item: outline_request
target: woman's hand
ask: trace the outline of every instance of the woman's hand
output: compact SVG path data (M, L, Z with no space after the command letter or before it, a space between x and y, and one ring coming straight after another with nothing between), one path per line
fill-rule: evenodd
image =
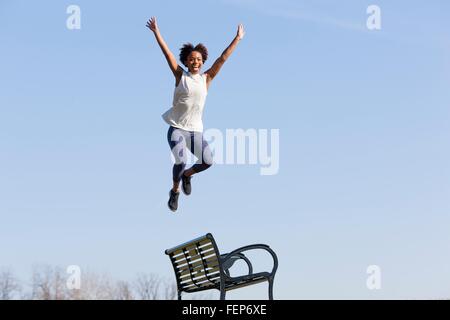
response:
M207 83L211 82L215 77L218 73L225 62L229 57L235 49L240 40L244 37L245 33L244 28L242 24L239 24L236 36L234 38L230 44L223 52L219 58L215 61L211 68L206 71L207 77Z
M148 21L146 26L153 32L156 33L158 31L159 31L156 19L156 17L150 17L152 18Z
M178 66L177 60L165 42L161 34L160 33L157 23L156 17L151 17L151 19L147 22L146 26L152 31L155 37L157 42L161 49L168 63L171 70L176 78L176 79L181 78L182 72L182 68Z
M244 28L242 24L239 24L237 32L237 36L239 40L243 39L243 38L245 34Z

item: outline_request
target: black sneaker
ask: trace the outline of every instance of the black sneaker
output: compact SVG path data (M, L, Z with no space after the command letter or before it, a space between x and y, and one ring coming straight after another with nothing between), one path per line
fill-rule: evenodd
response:
M192 176L190 176L188 177L183 174L182 177L182 189L184 194L186 195L190 195L191 193L191 180Z
M175 192L171 189L169 194L170 198L169 197L168 205L169 209L174 212L177 210L178 206L178 201L179 193Z

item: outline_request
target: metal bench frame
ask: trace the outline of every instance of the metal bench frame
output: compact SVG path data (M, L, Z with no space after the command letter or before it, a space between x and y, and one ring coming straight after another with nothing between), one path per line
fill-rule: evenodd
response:
M212 234L209 233L204 236L200 237L167 250L164 252L169 256L173 266L176 278L178 293L178 300L181 300L181 296L183 292L190 293L213 289L220 290L220 299L224 301L227 291L254 284L268 281L268 291L269 299L273 301L273 287L275 274L278 267L278 259L276 254L268 245L262 244L257 244L245 246L237 249L229 253L221 255ZM266 251L272 256L274 264L271 272L267 272L253 273L253 267L249 259L245 256L243 252L255 249L261 249ZM229 270L237 260L242 260L247 264L249 271L247 275L232 277Z

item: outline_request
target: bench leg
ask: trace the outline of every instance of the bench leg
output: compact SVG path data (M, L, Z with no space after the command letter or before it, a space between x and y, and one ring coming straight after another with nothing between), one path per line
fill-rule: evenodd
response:
M221 290L220 293L220 300L225 300L226 293L225 290Z
M220 300L225 300L226 293L225 286L225 282L222 276L221 275L220 287L219 285L220 296Z
M181 293L182 292L178 291L178 300L182 300L181 297Z
M268 290L269 296L269 300L273 300L273 285L274 279L272 278L273 279L269 279L269 286Z

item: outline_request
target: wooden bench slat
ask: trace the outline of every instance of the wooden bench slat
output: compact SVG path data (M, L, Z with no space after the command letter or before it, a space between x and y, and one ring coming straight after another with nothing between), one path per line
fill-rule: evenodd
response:
M190 269L187 265L183 268L178 269L177 274L177 275L181 276L186 274L190 272L190 270L195 271L199 269L205 268L204 267L202 260L200 260L192 264ZM209 258L204 260L206 264L206 267L209 268L215 267L219 265L219 261L216 256L213 256Z
M191 244L200 243L206 240L213 241L214 241L212 236L211 234L207 234L205 235L192 240L179 245L172 248L166 250L165 253L169 255L180 249L184 248L190 245Z
M201 271L205 270L203 267L197 267L196 269L190 270L186 270L181 273L177 274L177 276L179 279L184 278L187 276L190 276L195 274ZM206 270L209 275L210 272L209 271L207 271L219 267L219 264L217 264L215 265L209 266Z
M190 275L181 279L180 280L181 283L190 282L188 281L198 282L202 282L198 279L202 278L206 279L210 278L214 278L220 276L220 272L219 274L220 269L219 267L215 267L217 268L208 269L206 274L204 269L200 271L191 276Z
M202 281L197 281L197 283L189 282L184 283L180 286L185 290L196 289L200 288L209 287L215 287L219 282L220 284L220 277L218 276L214 278L213 277L210 281L206 278L202 279Z
M265 278L257 278L253 280L248 282L242 282L237 284L233 284L227 287L226 289L227 291L236 289L241 288L255 284L261 283L267 281L267 279Z
M215 252L210 252L201 257L202 256L197 256L192 259L187 260L186 258L184 261L180 261L176 264L174 264L174 265L177 270L186 268L189 264L191 266L196 265L203 260L207 259L214 258L218 259L217 254L216 256Z
M184 262L180 262L180 264L176 265L174 265L176 268L178 270L187 268L189 266L194 266L199 265L199 264L202 260L215 258L213 259L218 259L216 255L214 254L203 257L198 257L197 259L189 261L185 260Z
M201 247L212 243L210 239L204 239L204 240L197 242L190 243L185 246L170 253L171 256L175 258L177 256L184 253L183 249L184 250L191 250L195 248ZM198 243L199 245L196 244Z
M177 277L183 276L192 272L198 272L196 271L206 268L202 265L197 265L197 266L190 268L186 267L186 268L181 269L176 273ZM215 262L212 262L205 267L209 269L211 268L218 267L219 265L219 261Z
M208 245L203 247L199 249L197 248L186 249L187 253L187 257L191 259L192 260L196 257L200 256L200 254L204 254L204 255L212 251L214 251L214 246L211 244ZM176 257L172 257L174 263L178 264L181 261L186 260L186 256L183 251L183 253L179 255Z
M188 284L199 284L205 282L210 282L215 280L216 279L220 279L220 278L217 273L217 277L208 277L210 278L205 277L201 277L197 279L194 280L196 281L188 280L190 281L186 281L180 284L182 286L186 286Z
M181 282L194 278L195 281L197 277L204 275L212 277L213 274L220 270L218 266L217 266L213 268L208 268L207 270L203 269L199 269L191 274L190 272L187 273L182 276L179 277Z

